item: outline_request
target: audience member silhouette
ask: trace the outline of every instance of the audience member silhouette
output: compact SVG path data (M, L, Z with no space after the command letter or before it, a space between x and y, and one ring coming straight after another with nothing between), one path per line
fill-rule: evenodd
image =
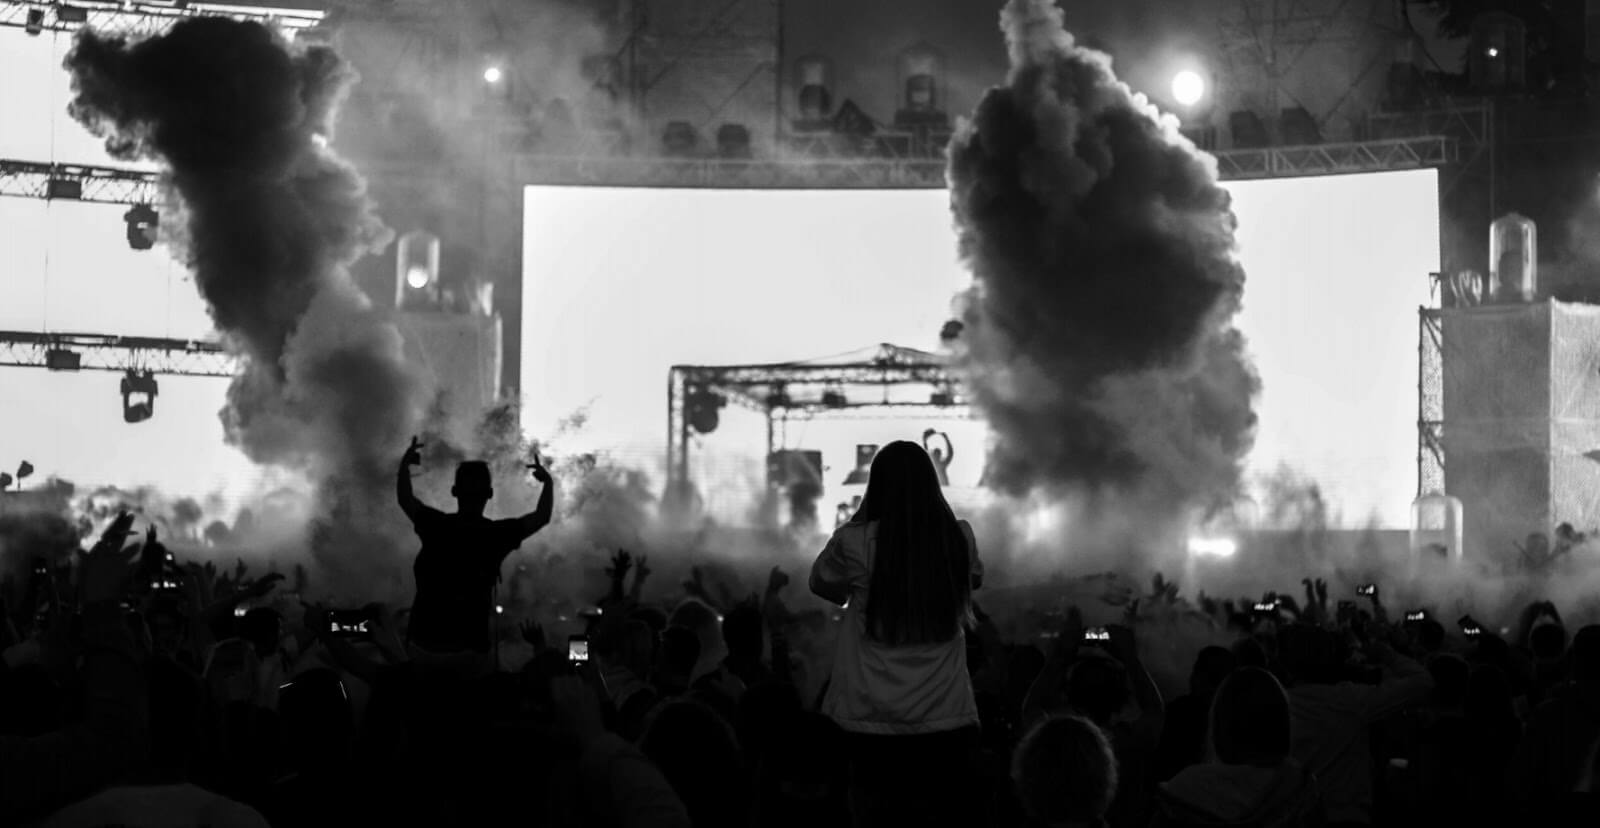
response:
M535 462L531 473L542 486L536 509L518 518L491 521L483 514L493 492L489 466L480 460L459 463L452 492L459 510L449 515L422 503L413 492L410 469L421 464L422 443L414 437L401 461L397 477L397 498L423 544L414 564L416 591L408 634L412 645L427 653L489 652L491 639L490 628L494 607L493 594L503 560L526 539L550 523L553 507L554 482L542 463Z
M914 442L898 441L885 446L875 457L862 506L851 522L836 530L813 565L809 585L814 594L846 608L839 630L831 675L820 709L848 733L851 766L851 806L856 825L913 824L959 820L971 803L969 774L977 741L979 716L969 676L963 626L972 622L971 592L981 584L982 569L970 524L957 519L944 497L932 458Z
M1118 769L1109 740L1097 726L1088 720L1077 716L1054 716L1040 721L1019 742L1012 759L1011 776L1024 813L1041 825L1055 828L1101 825L1118 788Z

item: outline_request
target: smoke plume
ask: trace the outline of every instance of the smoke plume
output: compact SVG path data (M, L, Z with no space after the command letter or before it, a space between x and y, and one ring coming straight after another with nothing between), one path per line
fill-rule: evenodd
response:
M1212 508L1233 499L1241 482L1241 460L1252 445L1254 422L1251 399L1259 385L1231 320L1240 307L1245 276L1235 254L1235 219L1212 160L1180 135L1178 126L1114 76L1108 56L1076 45L1051 0L1011 0L1001 15L1012 66L1006 85L990 90L951 144L949 176L961 255L974 274L973 286L957 300L961 327L953 349L964 365L976 405L996 434L986 473L990 486L1013 496L1082 497L1086 502L1159 518L1179 518L1193 508Z
M387 243L389 232L375 216L360 175L328 149L335 111L355 75L329 47L294 47L281 34L261 24L195 17L179 23L164 35L133 41L84 31L64 63L75 84L71 113L105 141L116 157L161 161L182 215L164 217L163 230L176 254L190 266L216 325L245 360L222 415L229 439L257 463L297 469L318 484L327 519L355 527L379 525L390 518L377 496L391 482L397 451L418 425L427 402L427 384L404 362L399 331L355 286L346 269L353 261Z

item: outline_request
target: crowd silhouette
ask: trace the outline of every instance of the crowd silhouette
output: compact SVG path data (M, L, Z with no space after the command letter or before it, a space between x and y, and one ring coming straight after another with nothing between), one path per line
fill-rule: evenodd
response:
M532 512L504 521L485 517L494 494L487 465L466 461L455 470L453 515L422 504L411 488L422 446L414 439L399 463L396 495L420 542L410 609L274 605L282 578L176 560L153 530L140 539L125 513L65 569L41 560L7 579L0 672L0 824L57 826L540 825L557 826L1284 826L1597 824L1592 790L1600 780L1600 626L1570 627L1554 603L1536 601L1503 628L1464 617L1453 632L1429 611L1390 616L1379 589L1330 609L1328 584L1306 578L1303 600L1188 601L1161 578L1103 627L1085 622L1093 607L1066 607L1006 633L985 610L979 539L943 498L936 458L916 442L893 442L876 455L861 505L819 551L801 592L774 566L761 593L740 599L695 577L678 589L651 584L648 554L614 552L607 591L585 615L582 634L551 642L539 622L501 618L493 594L507 556L552 521L555 481L539 461L529 468L541 491ZM1203 624L1219 643L1189 652L1188 686L1167 700L1145 661L1163 613ZM534 655L514 670L493 658L506 635L521 636ZM821 640L825 656L811 666L800 652Z

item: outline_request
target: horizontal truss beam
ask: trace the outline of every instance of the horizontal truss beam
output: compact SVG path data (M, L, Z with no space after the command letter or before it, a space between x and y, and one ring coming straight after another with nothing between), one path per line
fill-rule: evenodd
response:
M142 37L153 36L164 32L185 18L209 16L260 22L291 32L315 27L323 21L324 13L318 10L261 7L204 3L191 3L182 9L172 4L118 0L75 0L71 2L40 2L36 0L0 0L0 27L28 28L30 13L43 14L38 27L43 31L72 33L86 26L103 33Z
M161 198L158 172L127 168L0 159L0 196L77 201L117 204L156 204ZM58 195L56 188L64 184L76 185L80 192L75 198Z
M239 359L217 344L203 341L72 333L48 333L0 331L0 366L48 368L48 352L58 350L75 352L80 358L79 370L126 372L130 370L149 371L157 374L232 378L238 373Z

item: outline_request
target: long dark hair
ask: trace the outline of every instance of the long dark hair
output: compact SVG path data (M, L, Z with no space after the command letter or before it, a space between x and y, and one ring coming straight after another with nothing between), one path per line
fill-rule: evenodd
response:
M876 542L864 615L867 636L892 646L934 643L953 639L971 612L970 553L966 538L943 494L932 460L922 447L905 440L887 444L873 460L867 490L851 524L877 523Z

